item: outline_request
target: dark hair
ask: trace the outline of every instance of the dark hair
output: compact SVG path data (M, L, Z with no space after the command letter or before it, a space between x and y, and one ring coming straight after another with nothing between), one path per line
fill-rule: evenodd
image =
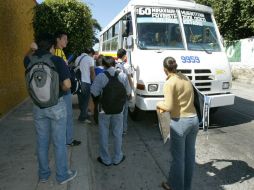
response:
M94 55L95 53L94 49L92 48L85 48L84 51L85 52L83 53L90 54Z
M176 72L177 66L176 60L172 57L166 57L163 62L163 65L166 70L167 68L167 71L172 72Z
M122 58L126 55L126 50L122 48L120 49L118 49L117 53L117 57L121 59Z
M102 61L103 55L101 54L97 57L96 62L96 66L102 66Z
M115 64L115 59L111 56L103 56L102 59L102 65L107 68L111 67L112 65L114 68Z
M38 49L45 50L45 51L49 51L54 44L54 40L53 35L47 34L49 33L46 33L39 35L36 41L37 46L38 44Z
M64 35L68 36L66 35L69 35L64 31L58 31L56 32L54 37L56 38L54 39L60 38Z

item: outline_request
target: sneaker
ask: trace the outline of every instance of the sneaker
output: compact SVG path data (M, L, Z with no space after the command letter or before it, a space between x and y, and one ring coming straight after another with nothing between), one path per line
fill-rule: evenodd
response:
M69 172L68 170L69 177L65 180L58 183L61 184L61 185L66 183L72 180L76 177L77 173L77 171L75 170L70 170Z
M41 183L45 183L48 182L48 179L39 179L40 184Z
M172 190L168 183L166 182L162 182L161 185L161 187L165 190Z
M72 146L70 147L74 146L77 146L81 144L81 141L75 140L73 140L72 143L68 144L66 145L68 146Z
M87 119L85 119L84 122L88 124L91 124L92 123L91 120Z
M107 164L102 161L101 157L97 157L97 161L103 165L106 166L111 166L111 164Z

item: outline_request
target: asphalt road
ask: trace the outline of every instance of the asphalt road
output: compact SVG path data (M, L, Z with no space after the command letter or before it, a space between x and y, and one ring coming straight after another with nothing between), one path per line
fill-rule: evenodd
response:
M235 104L232 106L223 107L211 116L210 127L207 134L200 129L197 140L197 146L196 167L193 184L193 190L254 190L254 157L253 153L254 141L254 122L254 87L247 85L243 85L239 83L234 83L232 90L236 94ZM141 121L135 123L129 119L129 129L128 134L124 137L123 148L126 159L123 163L118 166L113 166L107 167L103 166L96 161L98 154L98 127L91 127L88 131L88 144L91 161L92 189L97 190L159 190L161 181L165 180L169 169L169 161L170 157L168 144L163 144L157 124L155 112L147 112L141 115ZM113 148L111 139L110 144L111 151Z

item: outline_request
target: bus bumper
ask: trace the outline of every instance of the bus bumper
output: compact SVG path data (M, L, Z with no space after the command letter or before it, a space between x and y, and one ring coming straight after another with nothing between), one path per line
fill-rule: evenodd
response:
M136 96L136 106L140 109L146 111L151 111L156 110L156 106L158 101L163 101L164 99L165 98L155 97L148 97ZM224 106L233 105L234 103L235 95L230 93L231 94L208 95L211 97L211 102L210 107L220 107Z
M151 111L156 110L156 108L157 102L165 100L164 99L162 96L161 98L155 97L146 97L136 96L136 106L140 109L146 111Z
M209 95L210 98L211 96L211 102L210 107L218 107L232 105L234 104L235 95L230 93L231 94L225 94L213 95Z

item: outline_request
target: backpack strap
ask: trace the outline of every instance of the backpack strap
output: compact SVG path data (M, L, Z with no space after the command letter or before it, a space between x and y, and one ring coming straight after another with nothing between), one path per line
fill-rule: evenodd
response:
M79 67L81 62L85 56L88 56L86 55L85 55L81 57L76 67Z
M76 72L79 68L80 70L80 64L84 57L88 55L85 55L81 57L77 65L77 66L74 67L74 72Z

